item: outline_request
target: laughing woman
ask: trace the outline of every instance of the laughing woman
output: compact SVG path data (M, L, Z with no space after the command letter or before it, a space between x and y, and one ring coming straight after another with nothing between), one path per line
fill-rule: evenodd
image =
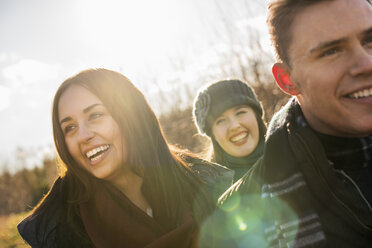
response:
M195 122L200 134L206 135L212 140L211 154L210 159L235 171L234 180L235 181L242 177L263 154L264 146L264 136L266 132L266 126L262 118L263 112L261 105L257 99L253 90L245 83L239 80L224 80L210 84L195 97L193 112Z
M141 92L122 74L104 69L92 69L81 72L62 83L54 98L52 114L54 140L61 164L66 172L56 180L52 188L31 214L17 226L22 237L33 247L198 247L198 238L199 225L213 210L214 205L212 194L216 184L228 184L232 174L226 169L171 150L164 137L157 118Z

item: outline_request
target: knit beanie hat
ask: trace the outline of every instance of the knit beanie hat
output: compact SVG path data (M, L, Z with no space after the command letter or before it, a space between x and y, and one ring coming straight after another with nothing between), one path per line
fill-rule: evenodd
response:
M211 127L216 118L228 109L237 105L242 105L244 104L249 106L256 112L256 116L262 118L263 111L260 102L258 101L254 92L248 85L240 80L234 79L230 80L224 80L213 83L207 86L206 88L199 91L194 101L193 114L194 121L200 134L205 134L211 137Z

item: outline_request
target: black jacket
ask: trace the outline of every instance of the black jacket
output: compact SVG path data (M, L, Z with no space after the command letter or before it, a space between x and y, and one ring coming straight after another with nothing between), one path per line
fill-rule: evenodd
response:
M67 183L63 182L65 178L58 178L54 184L49 194L46 198L43 204L48 206L45 211L41 212L43 214L32 214L20 222L17 227L20 234L25 241L34 248L39 247L48 248L53 247L92 247L93 245L89 242L85 242L78 237L69 229L65 218L67 215L67 197L65 188ZM189 165L192 170L198 174L205 183L208 192L213 198L213 200L217 201L217 199L232 183L234 173L225 167L202 160L189 157L185 157L184 159ZM83 222L79 220L80 225L83 227Z
M314 132L307 124L298 103L293 98L273 119L269 127L264 155L262 159L239 181L230 188L220 199L221 209L230 209L235 204L234 210L224 211L219 218L219 222L228 223L239 215L241 223L234 226L235 233L231 233L227 229L228 237L222 239L221 243L228 247L232 247L244 244L245 247L372 247L372 210L350 180L332 167L327 158L324 149Z

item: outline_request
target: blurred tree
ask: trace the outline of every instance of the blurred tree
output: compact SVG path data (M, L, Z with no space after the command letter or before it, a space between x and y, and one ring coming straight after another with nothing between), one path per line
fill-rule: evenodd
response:
M215 43L210 45L209 51L213 60L209 59L207 63L201 58L196 64L189 65L182 56L170 58L170 62L174 69L174 76L166 82L160 82L160 78L153 78L151 87L153 92L157 92L155 99L151 104L161 111L160 121L167 139L171 143L198 153L205 150L209 143L208 139L198 135L192 120L192 107L193 99L199 88L208 83L226 78L238 78L247 81L255 90L264 107L266 121L270 120L273 114L287 101L288 97L277 88L271 73L271 66L274 61L273 56L268 47L262 43L263 32L255 27L255 19L265 14L265 1L255 0L250 1L242 0L231 1L211 0L214 5L210 7L215 9L221 20L217 23L210 23L211 31L214 36ZM6 170L0 175L0 215L5 214L21 212L31 208L36 205L52 184L57 174L57 166L54 157L44 157L41 167L36 167L32 169L25 169L28 154L20 147L16 152L17 164L23 169L13 174ZM204 4L204 1L198 1L198 4ZM208 22L207 16L204 21Z
M184 147L196 152L204 151L205 147L209 145L208 139L196 135L196 129L193 124L191 111L194 97L197 93L198 89L211 82L227 78L237 78L246 81L255 91L264 108L266 122L269 122L273 114L288 101L289 97L278 88L271 73L271 67L274 62L274 57L270 47L263 45L265 33L256 24L256 18L264 18L266 7L265 1L232 1L213 0L214 6L220 19L218 23L209 23L216 42L210 47L213 59L206 67L201 60L195 67L201 67L196 72L187 66L183 58L170 58L171 63L176 71L180 72L179 77L172 80L173 90L159 91L158 105L168 107L168 112L164 112L160 119L166 135L171 143ZM194 75L194 81L188 81L191 77L183 77L189 71L193 71L198 75ZM160 83L156 86L161 89Z
M6 215L12 213L17 213L32 209L40 200L44 194L46 194L55 179L57 175L56 163L54 158L44 157L42 167L35 166L33 169L22 168L24 169L18 171L13 174L6 170L0 175L0 215Z

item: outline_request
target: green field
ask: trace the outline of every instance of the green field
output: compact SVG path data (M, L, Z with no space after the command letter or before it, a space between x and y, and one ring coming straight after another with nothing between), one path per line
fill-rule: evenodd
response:
M23 240L18 233L18 232L16 227L20 220L24 218L27 214L28 213L25 213L21 214L14 214L7 216L0 216L0 247L3 248L18 248L29 247Z

